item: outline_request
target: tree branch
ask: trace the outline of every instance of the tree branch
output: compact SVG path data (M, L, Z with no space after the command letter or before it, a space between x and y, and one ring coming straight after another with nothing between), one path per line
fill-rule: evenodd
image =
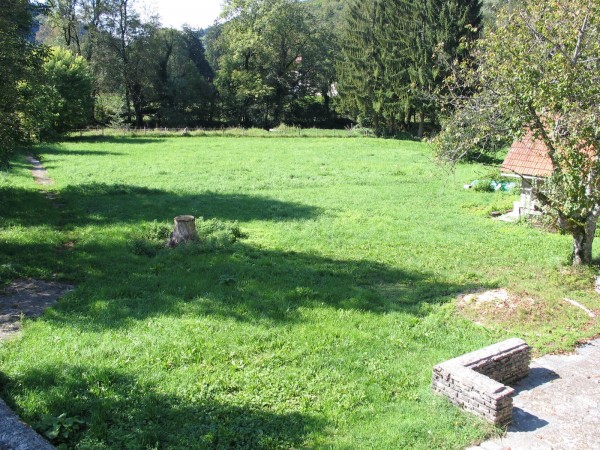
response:
M578 37L576 46L573 57L571 63L572 68L576 65L581 53L582 46L589 20L591 2L588 2L587 12L581 27L578 32Z

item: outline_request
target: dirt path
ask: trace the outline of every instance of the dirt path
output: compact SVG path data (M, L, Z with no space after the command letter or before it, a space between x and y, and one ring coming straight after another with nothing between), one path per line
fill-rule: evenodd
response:
M14 280L9 286L0 291L0 342L15 336L19 331L22 318L32 318L40 316L46 308L50 307L64 295L73 289L73 286L55 282L48 282L30 279ZM51 450L55 448L41 437L18 417L4 402L0 399L0 450ZM26 159L33 167L31 172L36 183L43 186L53 185L53 181L39 160L30 156ZM56 194L46 190L45 195L53 202L54 207L60 207L56 200Z
M530 375L516 386L517 393L514 399L513 423L503 438L488 441L467 450L600 450L600 338L579 347L574 355L548 355L533 361L530 367Z
M21 318L23 317L32 318L40 316L46 308L50 307L61 297L73 289L73 286L59 283L28 279L14 281L7 287L0 291L0 341L14 336L19 331Z
M49 282L29 279L15 280L0 292L0 341L14 336L19 330L21 317L31 318L40 316L46 308L50 307L61 297L71 290L72 286L55 282ZM40 161L32 156L28 156L27 160L32 166L31 173L36 183L43 186L48 186L54 183ZM61 207L57 200L57 195L51 191L44 191L45 195L51 200L56 207Z
M32 156L27 156L27 160L33 167L31 171L34 179L37 184L48 186L46 185L52 185L54 182L50 177L47 171L43 166L40 161Z

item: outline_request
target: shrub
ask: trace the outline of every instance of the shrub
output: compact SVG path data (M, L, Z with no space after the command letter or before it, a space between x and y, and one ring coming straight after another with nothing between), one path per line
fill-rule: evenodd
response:
M43 67L46 82L52 93L50 97L52 120L52 131L60 133L70 130L84 127L90 123L92 118L92 77L87 62L83 57L75 55L68 50L56 47L52 49L51 53Z
M477 192L495 192L495 188L491 180L476 180L472 185L473 190Z

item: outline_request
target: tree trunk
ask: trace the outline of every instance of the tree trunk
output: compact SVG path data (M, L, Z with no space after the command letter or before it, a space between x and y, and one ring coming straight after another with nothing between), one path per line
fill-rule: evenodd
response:
M126 86L125 90L126 110L127 123L130 124L132 123L131 99L129 90Z
M420 111L419 116L419 121L418 138L422 140L424 129L425 114L424 111Z
M592 247L598 218L594 216L589 216L585 223L586 224L576 228L572 231L573 241L573 266L582 265L590 265L592 262Z
M169 243L169 247L174 247L180 244L197 238L194 216L188 215L182 215L174 218L174 229L170 236Z
M278 126L281 124L281 120L283 113L284 90L279 84L276 89L275 97L274 120L274 126Z
M388 135L393 137L394 135L395 137L397 127L396 126L396 118L397 117L393 116L389 118L388 117L387 125L388 129L387 130Z
M375 135L378 137L381 135L380 124L379 115L376 113L375 113L373 121L373 127Z
M321 92L321 93L323 100L323 107L325 114L326 118L329 120L330 116L330 101L329 90L329 86L325 87L322 87Z
M142 128L144 124L143 117L143 112L142 108L141 103L140 101L135 101L134 104L135 120L136 128Z

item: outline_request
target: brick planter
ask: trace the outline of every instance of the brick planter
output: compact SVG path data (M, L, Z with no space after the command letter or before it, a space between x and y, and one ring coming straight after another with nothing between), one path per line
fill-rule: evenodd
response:
M497 425L508 425L511 421L514 389L504 384L512 383L528 375L531 352L531 348L521 339L513 338L441 363L433 368L433 374L432 387L434 391L445 396L453 403Z

